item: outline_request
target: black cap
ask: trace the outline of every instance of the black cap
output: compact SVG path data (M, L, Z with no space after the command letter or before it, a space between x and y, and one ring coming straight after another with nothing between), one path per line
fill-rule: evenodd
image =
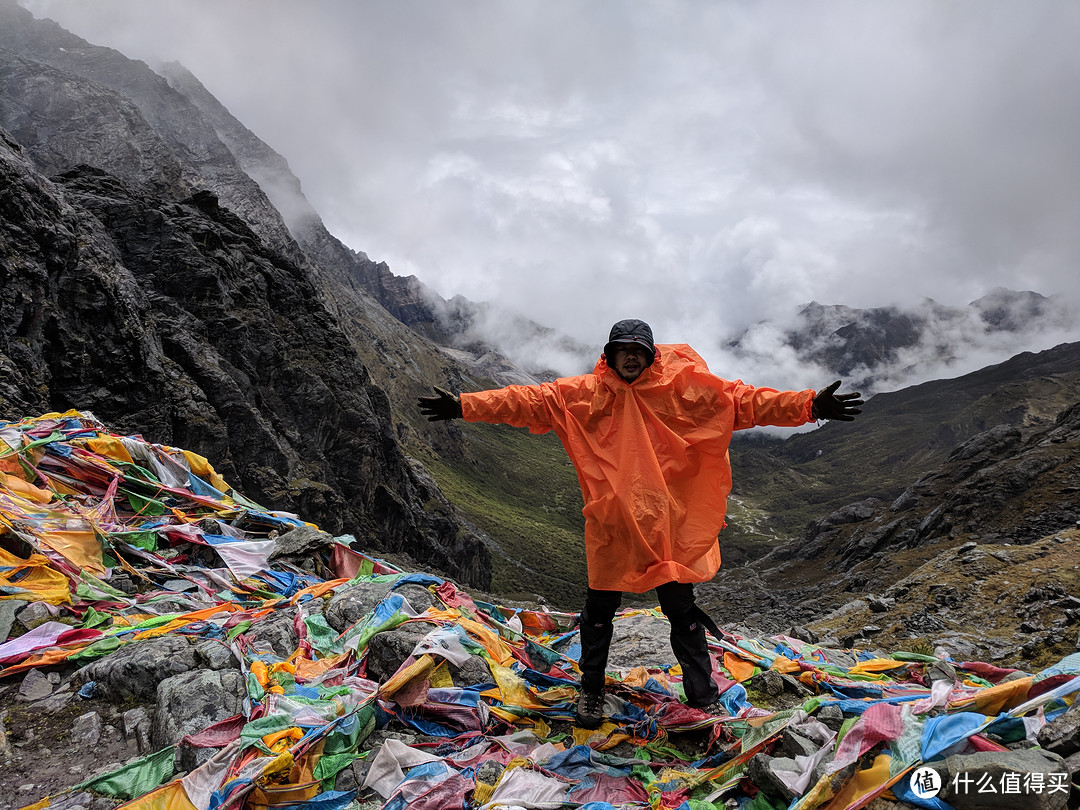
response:
M649 355L647 364L652 364L655 358L655 348L652 330L646 322L636 319L625 319L614 324L610 331L608 342L604 348L605 355L609 355L617 348L618 344L634 344L644 347Z

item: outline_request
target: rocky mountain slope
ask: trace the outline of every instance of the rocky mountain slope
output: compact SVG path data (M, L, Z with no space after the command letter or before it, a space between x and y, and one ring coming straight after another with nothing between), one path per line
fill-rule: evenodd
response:
M892 502L916 477L942 463L957 446L999 425L1017 429L1048 427L1060 412L1080 399L1080 344L1069 343L1038 353L1022 353L1006 361L960 377L935 381L872 397L855 423L831 423L783 441L759 436L736 435L731 452L734 474L734 494L739 505L728 530L741 551L736 560L763 553L777 543L802 534L806 525L855 501L871 498Z
M362 252L349 250L328 232L317 212L312 208L286 161L240 122L184 66L174 62L157 67L172 88L197 107L246 174L256 181L285 221L290 232L330 288L343 292L342 313L359 310L369 318L376 314L362 299L368 295L397 321L440 346L456 350L452 355L462 366L506 385L515 382L531 383L540 378L556 376L528 351L530 344L541 343L545 352L561 353L569 362L592 366L594 347L584 347L518 314L462 298L446 300L414 276L397 276L385 262L375 262ZM214 178L202 178L230 204L231 188L212 185ZM502 353L508 353L518 361L511 364ZM358 298L352 294L357 286L363 295ZM261 214L253 212L252 220L261 218Z
M395 440L385 393L374 384L300 268L270 249L208 192L175 203L136 189L97 169L79 167L48 181L35 171L17 143L4 132L0 146L0 259L2 270L0 357L5 371L0 406L5 415L76 407L111 415L124 429L190 447L218 458L225 472L258 498L284 509L301 509L331 532L353 532L362 542L413 554L484 586L491 574L484 544L464 531L432 482L416 472Z
M903 489L848 504L810 523L802 537L775 548L750 564L725 568L703 592L717 614L771 629L803 623L850 643L906 645L917 639L995 660L1038 662L1075 647L1080 574L1072 550L1080 535L1080 392L1076 391L1077 371L1039 378L1048 356L1080 358L1080 344L1072 344L1038 355L1018 358L1048 395L1040 403L1070 401L1048 425L1044 420L1003 422L971 437ZM966 391L978 393L976 380L961 378ZM1002 367L994 367L982 379L1003 373Z

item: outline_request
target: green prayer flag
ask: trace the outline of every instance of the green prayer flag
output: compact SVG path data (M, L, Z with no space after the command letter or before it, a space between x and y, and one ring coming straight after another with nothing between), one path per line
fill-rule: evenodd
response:
M103 581L85 570L81 570L79 574L80 580L76 590L77 595L88 600L99 600L108 601L117 600L129 603L132 601L126 594L108 585Z
M838 731L835 745L839 747L845 736L855 724L857 722L861 719L861 715L858 716L845 718L841 724L840 730Z
M106 613L98 611L91 606L84 615L81 627L90 629L105 626L110 626L113 622L113 617Z
M240 736L241 744L244 749L254 745L268 754L268 749L260 742L264 736L282 731L291 728L295 725L292 716L282 713L275 713L249 722L242 728Z
M796 709L786 709L776 713L764 721L761 726L749 728L741 739L741 751L747 751L764 741L780 733L789 723Z
M97 640L73 655L69 656L68 660L77 663L94 660L105 656L113 652L125 643L121 636L111 636Z
M144 794L159 786L172 777L175 765L175 746L170 746L153 754L123 766L117 770L105 775L91 778L75 786L73 790L89 789L116 798L131 799Z
M322 755L313 772L313 778L322 781L322 790L332 790L338 774L352 763L359 756L353 752L346 752L336 754Z
M338 638L338 632L329 626L322 614L314 614L309 616L305 616L303 620L308 632L308 641L315 650L323 657L338 655L345 650Z
M790 804L779 799L769 796L763 792L759 792L756 797L746 804L744 810L786 810Z
M148 551L156 551L158 543L158 532L155 530L144 530L142 531L135 531L115 533L114 538Z
M149 516L159 516L165 513L166 510L164 504L152 498L147 498L125 489L121 489L128 499L131 506L138 515Z
M249 671L246 676L246 685L248 696L255 701L261 701L265 695L266 691L261 684L256 676Z
M911 652L901 651L890 653L889 657L895 660L908 662L929 663L931 664L939 662L935 656Z
M358 747L374 729L375 723L375 709L374 704L368 704L356 709L354 721L346 723L350 718L343 718L336 729L327 736L324 748L324 755L344 753L355 753Z

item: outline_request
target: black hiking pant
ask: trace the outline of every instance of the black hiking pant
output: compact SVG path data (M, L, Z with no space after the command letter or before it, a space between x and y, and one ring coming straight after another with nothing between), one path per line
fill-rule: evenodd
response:
M719 691L712 677L712 663L708 651L705 628L700 619L701 613L695 602L692 583L670 582L657 587L656 591L662 611L670 623L670 641L673 652L683 671L683 685L688 705L697 707L706 706L719 698ZM613 619L622 602L622 592L599 590L588 588L580 624L581 654L579 664L582 673L581 684L583 691L596 692L603 690L605 674L613 632Z

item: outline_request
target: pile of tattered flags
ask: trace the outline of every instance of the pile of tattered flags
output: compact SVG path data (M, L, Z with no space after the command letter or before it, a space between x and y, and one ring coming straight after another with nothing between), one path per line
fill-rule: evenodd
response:
M338 538L322 563L325 577L269 559L279 536L304 524L298 516L264 509L233 490L199 454L110 433L89 414L70 412L0 424L0 598L50 604L51 619L0 644L0 678L38 668L95 660L129 643L173 633L225 639L239 663L248 689L243 712L183 738L182 745L215 751L190 773L175 774L175 745L73 787L128 801L127 808L419 808L675 808L691 810L724 806L731 797L751 808L856 808L884 794L924 808L949 806L922 796L910 774L918 765L958 753L1005 750L1001 742L1034 739L1039 729L1067 709L1080 686L1076 656L1037 675L906 652L884 657L815 646L786 636L758 640L730 635L710 642L726 716L710 715L682 704L678 666L610 673L604 725L592 732L572 725L577 688L575 615L510 608L479 602L441 577L405 572L349 548L350 537ZM367 652L372 636L417 621L433 626L392 676L380 682L368 679ZM327 625L320 608L340 590L372 582L387 584L387 594L371 612L340 633ZM253 625L283 610L296 617L298 648L286 658L251 646L244 635ZM744 685L763 672L779 673L805 697L793 708L773 712L753 704ZM784 735L794 735L807 746L793 757L760 758L772 784L755 784L751 759L777 750ZM480 658L491 675L486 684L455 685L451 668ZM368 762L362 792L334 790L339 775L359 761ZM405 584L428 589L434 606L417 612L398 589ZM135 594L109 585L119 576L139 584ZM655 611L624 611L616 620L660 615ZM396 727L408 732L412 746L386 734ZM205 549L206 555L176 554L177 547ZM375 729L382 744L369 746Z

